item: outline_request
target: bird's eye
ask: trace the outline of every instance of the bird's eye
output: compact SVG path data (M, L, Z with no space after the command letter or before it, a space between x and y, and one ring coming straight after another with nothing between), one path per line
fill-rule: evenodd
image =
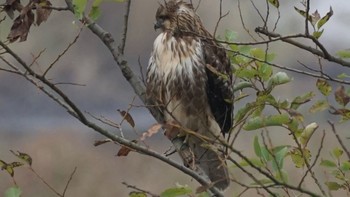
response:
M164 15L160 15L158 18L162 20L164 20L168 19L168 16Z

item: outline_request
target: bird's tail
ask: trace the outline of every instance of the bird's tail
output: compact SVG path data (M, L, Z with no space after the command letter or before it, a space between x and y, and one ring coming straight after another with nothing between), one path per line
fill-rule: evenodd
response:
M230 181L229 175L225 159L222 153L221 153L216 150L211 149L213 148L202 146L198 147L198 144L197 147L193 147L193 151L197 157L195 162L208 176L214 185L218 188L222 190L226 189L229 185ZM214 147L214 149L216 148L218 147Z
M180 156L183 158L185 165L193 169L195 169L199 167L201 172L205 173L209 178L215 187L220 188L218 189L225 190L229 186L230 180L229 175L224 156L219 151L213 149L218 149L218 147L211 148L202 142L196 141L198 142L192 142L193 138L187 143L188 147L184 146L180 152Z

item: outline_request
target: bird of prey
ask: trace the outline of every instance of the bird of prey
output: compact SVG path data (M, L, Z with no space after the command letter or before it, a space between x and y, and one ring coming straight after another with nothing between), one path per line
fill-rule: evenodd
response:
M217 43L214 38L204 27L192 4L179 0L170 0L159 7L156 14L155 30L160 28L161 32L155 40L147 71L146 90L147 98L160 107L166 123L173 125L172 130L167 136L171 140L176 137L183 136L184 142L189 148L190 154L180 154L186 166L193 168L200 167L217 188L226 189L230 182L225 160L224 152L220 140L224 140L224 134L228 132L232 125L232 102L233 98L232 83L232 68L224 47Z

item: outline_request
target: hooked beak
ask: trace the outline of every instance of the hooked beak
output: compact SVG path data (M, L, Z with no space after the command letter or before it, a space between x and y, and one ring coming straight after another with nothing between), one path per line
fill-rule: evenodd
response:
M162 25L160 21L158 19L154 24L154 29L155 31L160 28L161 28Z

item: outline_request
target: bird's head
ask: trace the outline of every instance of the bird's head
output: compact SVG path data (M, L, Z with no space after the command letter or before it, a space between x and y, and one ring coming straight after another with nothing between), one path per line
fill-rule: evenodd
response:
M160 29L164 32L165 31L170 32L174 34L182 32L193 32L198 33L198 29L202 26L199 17L195 12L192 5L181 0L171 0L160 5L156 13L156 21L154 25L154 29Z

